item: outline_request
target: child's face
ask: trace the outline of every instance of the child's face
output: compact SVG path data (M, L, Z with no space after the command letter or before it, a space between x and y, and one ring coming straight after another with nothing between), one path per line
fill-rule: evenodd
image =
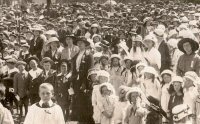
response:
M109 94L109 90L108 90L107 86L103 86L101 90L102 90L102 95L104 95L104 96Z
M130 99L133 104L136 104L137 100L139 96L140 95L136 92L131 93L131 97L130 95L131 98Z
M39 95L42 101L47 102L53 97L53 94L51 90L47 88L40 88Z
M101 84L107 82L108 82L108 78L104 76L99 76L99 83Z
M171 76L166 74L164 74L163 76L163 80L166 84L167 83L171 82Z
M94 82L98 79L96 79L97 74L92 74L91 76L90 74L91 81Z
M144 75L147 79L151 79L153 76L153 74L145 72Z

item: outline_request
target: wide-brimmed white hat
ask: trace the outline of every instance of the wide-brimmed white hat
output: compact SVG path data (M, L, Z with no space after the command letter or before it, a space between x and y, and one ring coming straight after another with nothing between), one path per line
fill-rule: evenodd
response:
M119 54L112 54L110 58L111 59L116 58L120 60L121 60L121 58Z
M156 78L158 75L158 74L156 70L155 69L155 68L148 66L146 66L142 71L141 73L143 74L146 73L150 73L154 75Z
M177 122L188 116L192 114L191 108L187 105L186 104L183 104L175 106L172 110L173 118L174 121Z
M157 39L154 35L150 34L151 35L148 35L144 38L143 43L145 44L146 41L150 41L154 42L155 45L157 43Z

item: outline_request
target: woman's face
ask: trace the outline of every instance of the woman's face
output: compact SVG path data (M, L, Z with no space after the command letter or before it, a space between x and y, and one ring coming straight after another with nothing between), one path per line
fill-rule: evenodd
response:
M190 79L185 77L184 80L184 87L187 88L191 87L193 85L193 81Z
M145 41L144 44L145 42L145 46L149 49L153 47L154 46L154 42L152 41Z
M85 43L83 41L79 41L78 40L77 45L81 51L82 50L86 48L86 47Z
M173 85L175 92L180 92L181 86L181 82L173 82Z
M51 44L50 42L51 49L56 50L58 46L57 42L52 42Z
M92 82L95 82L97 80L96 76L97 78L97 74L93 74L89 76L91 77L90 78Z
M73 43L73 42L72 38L68 37L67 37L65 41L67 45L72 45Z
M92 32L95 33L97 33L97 28L92 28Z
M101 61L103 65L107 65L108 64L108 60L106 58L102 58Z
M171 76L167 74L164 74L163 77L163 81L166 83L170 83L171 81Z
M35 60L31 60L30 63L29 63L31 68L33 69L37 68L37 64L38 65L36 61Z
M117 58L113 58L113 61L112 62L113 66L118 66L119 64L119 59Z
M192 52L192 48L190 43L188 42L187 42L183 44L183 48L186 53L189 54Z

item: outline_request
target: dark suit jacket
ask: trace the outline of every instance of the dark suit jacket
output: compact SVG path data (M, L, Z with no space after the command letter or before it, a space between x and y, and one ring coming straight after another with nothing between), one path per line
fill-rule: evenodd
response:
M19 60L25 61L27 63L28 62L27 59L31 56L29 52L29 54L22 55L22 51L20 51L19 56Z
M160 72L161 72L166 69L170 69L171 62L171 58L169 53L169 49L166 43L164 42L166 41L162 41L158 49L159 53L160 51L161 57L161 67Z
M84 87L84 89L90 88L89 87L89 81L87 79L88 74L88 70L92 68L94 64L93 63L93 56L91 54L87 54L87 52L85 52L82 57L81 64L80 62L79 73L76 69L76 62L78 55L78 53L72 60L72 77L74 81L73 86L73 90L74 88L75 93L80 91L80 87Z
M30 47L29 51L31 55L36 55L41 61L41 52L43 48L43 46L44 40L40 37L38 37L35 41L35 37L32 41L31 39L30 46ZM33 43L36 42L36 44Z
M39 77L40 78L42 79L42 83L49 83L53 85L54 86L55 85L56 71L51 69L48 73L48 76L44 75L46 74L45 69Z

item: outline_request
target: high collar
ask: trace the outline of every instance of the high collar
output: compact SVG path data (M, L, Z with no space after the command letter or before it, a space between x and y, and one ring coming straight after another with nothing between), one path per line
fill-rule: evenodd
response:
M53 106L53 103L51 99L50 101L48 101L49 106ZM43 103L46 103L44 101L40 100L39 104L41 107Z

